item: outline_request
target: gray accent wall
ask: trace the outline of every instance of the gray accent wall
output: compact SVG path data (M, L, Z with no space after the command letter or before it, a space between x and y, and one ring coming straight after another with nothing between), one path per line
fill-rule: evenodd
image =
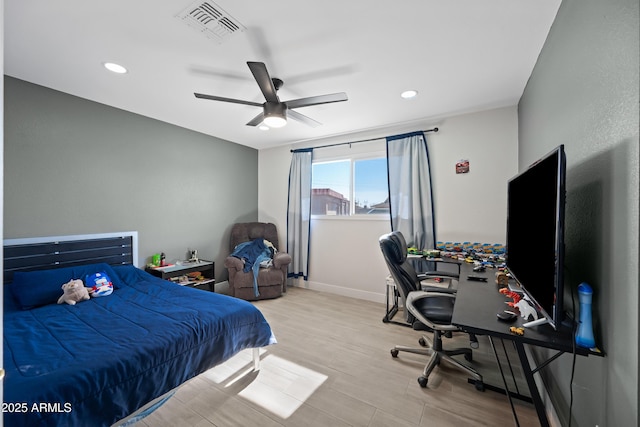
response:
M605 353L606 357L578 357L575 361L575 376L573 382L572 426L638 426L639 250L639 41L640 37L638 0L564 0L519 104L519 168L523 168L559 144L564 144L567 156L566 237L565 285L574 291L581 282L587 281L594 289L593 311L596 341ZM563 426L568 424L573 356L566 354L542 370L542 377ZM548 357L552 352L535 351L536 358ZM570 295L564 307L573 312Z
M236 222L258 220L258 154L257 150L23 81L5 76L4 111L4 238L15 238L138 230L140 266L146 264L153 253L165 252L168 260L184 259L189 248L197 249L201 258L215 260L217 281L226 280L227 274L222 262L228 254L228 239L231 225Z

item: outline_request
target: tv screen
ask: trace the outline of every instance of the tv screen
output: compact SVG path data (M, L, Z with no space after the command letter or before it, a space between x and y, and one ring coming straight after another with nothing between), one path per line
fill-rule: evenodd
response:
M563 278L565 183L566 163L563 144L511 179L508 183L507 241L507 268L542 314L555 329L563 319Z

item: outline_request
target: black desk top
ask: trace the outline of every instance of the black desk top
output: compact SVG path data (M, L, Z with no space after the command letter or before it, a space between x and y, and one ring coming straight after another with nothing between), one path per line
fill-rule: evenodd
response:
M508 331L511 326L521 327L524 322L520 315L516 321L504 322L497 319L496 314L508 310L518 313L517 309L510 308L506 303L513 300L498 292L500 286L495 283L495 269L488 269L483 273L472 272L472 265L467 264L462 266L452 320L452 323L469 332L512 340L516 340L533 345L569 352L573 352L573 335L571 329L567 327L554 330L551 325L547 324L526 328L522 337ZM487 282L475 281L469 281L466 277L470 274L487 277ZM576 353L585 355L590 354L589 350L575 346Z

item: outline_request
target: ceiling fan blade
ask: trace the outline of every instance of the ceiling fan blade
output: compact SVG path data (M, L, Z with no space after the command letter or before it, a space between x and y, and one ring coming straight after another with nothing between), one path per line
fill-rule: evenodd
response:
M287 110L287 116L298 121L315 128L321 125L321 123L311 118L296 111L290 110Z
M233 103L242 104L261 107L264 105L259 103L254 102L234 99L216 96L197 93L194 93L195 97L197 98L210 100L226 102Z
M323 104L346 101L349 100L345 92L309 97L286 101L288 108L297 108L315 105Z
M262 112L259 114L246 124L248 126L256 126L262 123L264 119L264 113Z
M246 62L250 69L265 98L268 102L272 102L279 103L280 101L277 95L275 86L268 72L264 63L260 62Z

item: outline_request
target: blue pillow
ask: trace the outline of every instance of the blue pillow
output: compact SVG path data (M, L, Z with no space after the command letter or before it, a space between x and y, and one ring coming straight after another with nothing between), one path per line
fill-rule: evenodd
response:
M104 272L110 277L115 288L121 287L119 278L110 265L104 263L80 266L68 267L56 269L25 272L15 272L13 276L13 280L10 286L12 294L19 305L23 310L28 310L39 306L56 303L59 297L63 294L62 285L73 279L79 279L84 281L86 277L98 272Z

